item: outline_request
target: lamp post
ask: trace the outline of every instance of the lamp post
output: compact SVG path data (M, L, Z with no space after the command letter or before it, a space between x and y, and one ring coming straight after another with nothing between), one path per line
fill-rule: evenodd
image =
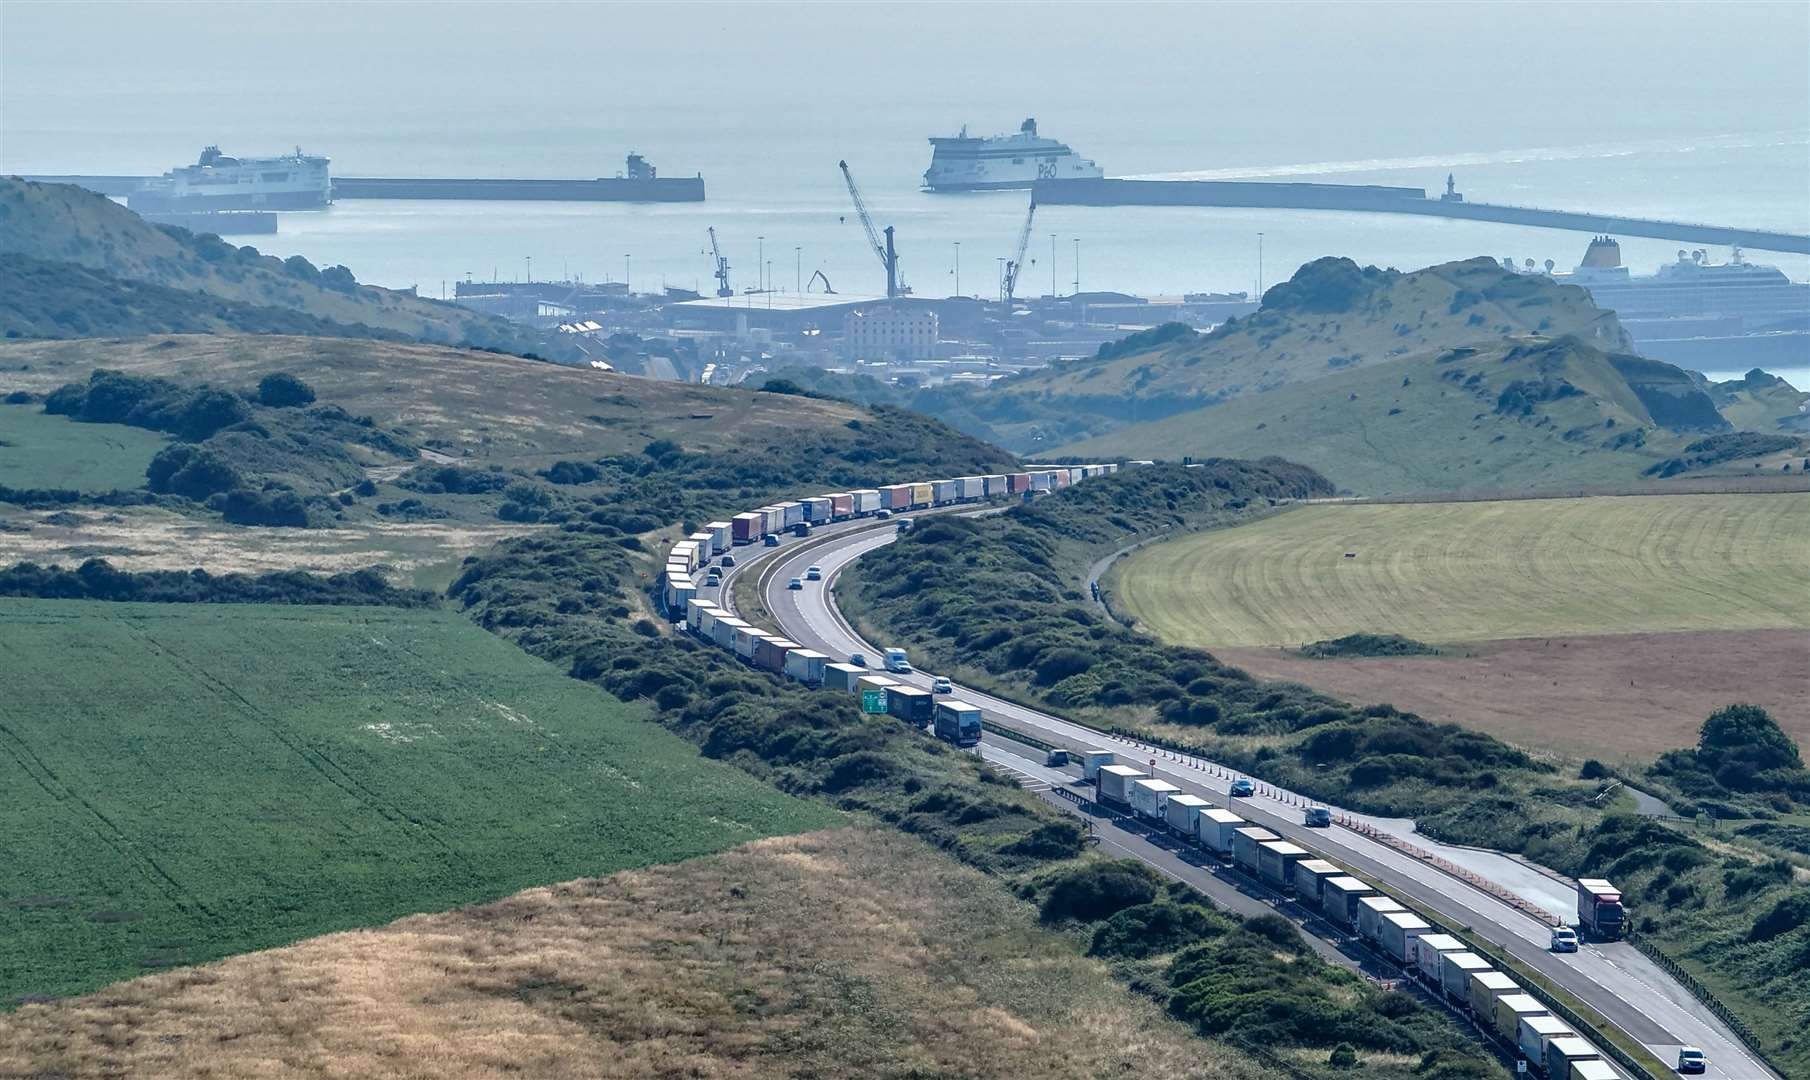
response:
M757 237L758 246L757 249L757 279L762 278L765 263L764 256L764 235ZM759 281L760 290L765 292L766 286L764 279Z
M631 255L626 253L624 254L625 265L625 276L624 280L625 288L625 293L632 294L632 289L630 273L631 261Z
M532 261L531 256L525 256L526 270L526 279L528 283L532 283Z

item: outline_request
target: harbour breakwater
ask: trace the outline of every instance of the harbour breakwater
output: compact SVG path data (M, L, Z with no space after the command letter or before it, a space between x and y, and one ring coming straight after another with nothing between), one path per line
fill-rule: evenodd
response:
M1408 214L1493 222L1601 234L1674 240L1679 242L1748 247L1767 251L1810 254L1810 236L1766 230L1471 202L1453 196L1429 198L1424 188L1248 181L1178 181L1111 179L1052 179L1036 182L1032 193L1039 204L1094 206L1168 206L1289 209Z

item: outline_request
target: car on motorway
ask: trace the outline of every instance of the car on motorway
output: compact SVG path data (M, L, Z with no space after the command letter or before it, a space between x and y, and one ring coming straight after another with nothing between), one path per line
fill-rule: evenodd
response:
M802 590L804 586L803 579L796 577L789 578L788 589L793 590Z
M946 677L936 677L933 679L932 694L951 694L953 691L951 680Z
M769 533L764 536L763 541L764 546L769 547L776 547L780 546L780 537L774 533Z
M1231 797L1250 797L1255 795L1254 785L1249 779L1240 778L1233 781L1228 792Z
M883 508L875 511L873 516L877 519L889 519L892 515L890 510Z
M1707 1060L1702 1050L1693 1046L1680 1046L1678 1056L1677 1071L1682 1074L1705 1073L1707 1066Z
M706 582L706 587L717 587L721 585L721 575L718 570L713 568L707 575Z
M735 558L733 554L725 553L721 559L721 566L724 568L733 568L736 564Z
M1304 826L1322 828L1331 826L1331 815L1328 808L1321 806L1309 806L1304 813Z
M1550 943L1550 950L1555 953L1566 952L1577 952L1579 947L1579 938L1577 933L1572 927L1562 925L1552 928Z
M807 580L814 581L822 580L822 570L820 566L812 565L807 568L805 576Z
M1069 752L1065 749L1053 749L1047 752L1045 763L1046 767L1055 768L1064 767L1069 764Z
M901 518L896 523L897 529L901 532L908 531L913 525L912 519L906 518Z
M864 653L860 652L855 652L850 654L847 661L851 666L862 667L867 667L867 660Z

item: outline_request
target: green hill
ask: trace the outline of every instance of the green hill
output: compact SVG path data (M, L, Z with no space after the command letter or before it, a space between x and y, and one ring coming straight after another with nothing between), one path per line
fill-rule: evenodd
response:
M206 293L132 280L73 263L49 261L22 254L0 254L0 333L9 339L132 337L163 333L263 333L408 341L406 334L362 324L348 325L288 308L229 300Z
M1810 393L1796 389L1783 379L1755 368L1741 379L1705 384L1705 389L1721 413L1736 430L1768 433L1781 432L1810 434Z
M1412 354L1131 427L1064 448L1063 453L1087 456L1282 456L1318 469L1345 489L1370 494L1627 482L1728 426L1688 372L1623 352L1610 354L1579 338L1522 338Z
M261 308L279 308L342 326L363 326L424 341L530 351L537 341L503 320L407 293L359 284L344 266L320 270L299 257L284 260L179 228L154 226L110 199L71 185L37 183L0 176L0 255L21 255L48 262L73 264L129 281L204 294L219 300ZM82 313L71 309L64 336L70 336ZM297 332L292 326L255 327L263 332Z
M1203 335L1169 325L1105 347L1094 357L1060 364L997 384L994 412L1001 415L1011 403L1031 426L1040 420L1069 428L1069 441L1213 404L1321 380L1423 352L1525 335L1574 336L1606 349L1629 349L1632 345L1612 313L1598 309L1583 289L1506 271L1487 257L1444 264L1409 273L1358 266L1347 258L1324 258L1302 266L1293 278L1268 290L1260 311ZM1005 445L1024 448L1008 437Z

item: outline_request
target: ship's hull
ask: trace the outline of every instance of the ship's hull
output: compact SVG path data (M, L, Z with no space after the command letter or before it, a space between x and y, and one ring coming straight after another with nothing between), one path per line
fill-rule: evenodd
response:
M127 206L133 210L144 213L200 212L250 210L319 210L328 207L328 193L323 189L258 191L177 195L156 188L127 192Z
M972 182L948 181L933 183L927 182L922 190L933 193L951 193L1008 190L1029 190L1036 184L1035 178L1019 180L1007 180Z

